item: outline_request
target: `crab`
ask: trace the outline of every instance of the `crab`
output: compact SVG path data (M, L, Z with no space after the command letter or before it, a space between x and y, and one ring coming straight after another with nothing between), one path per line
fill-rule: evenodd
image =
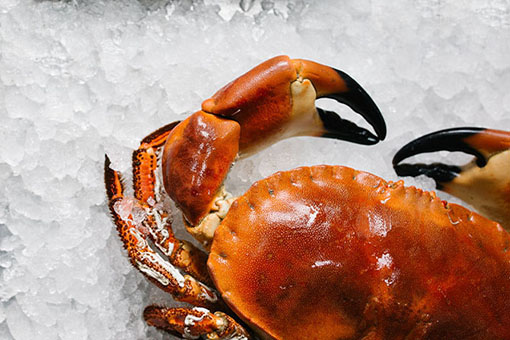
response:
M207 268L208 254L192 243L177 239L173 233L165 197L169 196L182 211L187 230L209 251L217 229L235 198L226 191L222 185L230 168L235 160L252 154L282 139L297 136L314 136L339 139L367 145L375 144L386 136L386 126L381 113L371 98L357 82L342 71L307 60L279 56L264 62L225 86L202 104L202 109L181 122L168 124L144 138L133 154L133 178L134 200L125 196L122 175L111 168L109 158L105 158L105 183L110 211L131 263L151 281L179 301L187 302L197 307L190 309L149 306L143 314L149 324L166 330L175 335L193 338L203 335L211 339L251 339L254 333L264 334L263 330L246 330L238 316L230 317L233 306L229 306L214 287L217 283ZM330 98L345 104L365 118L374 129L374 133L340 117L337 113L314 106L317 98Z
M483 215L502 224L505 229L510 230L510 132L506 131L474 127L462 127L442 130L427 134L408 143L397 152L393 160L394 168L399 176L412 176L425 175L435 180L437 188L461 199L476 209ZM473 161L463 166L448 165L441 163L426 164L420 163L414 164L400 163L405 159L421 153L441 151L443 150L464 152L476 156Z
M193 308L171 308L155 305L145 308L144 317L148 324L185 338L232 339L510 339L510 237L499 224L457 205L443 202L432 193L384 180L374 175L340 166L312 166L277 173L257 182L244 194L236 199L226 192L222 184L231 165L238 157L245 157L283 138L302 135L330 137L372 145L384 138L386 131L383 118L373 101L355 81L343 72L310 61L294 60L282 56L268 60L226 86L202 104L202 109L182 122L172 123L147 136L133 154L133 173L134 201L125 196L122 175L111 168L107 157L105 163L105 181L110 211L132 264L150 280L178 300L193 304ZM362 115L373 126L375 134L342 119L336 113L316 108L314 102L317 97L330 97L346 104ZM186 228L206 250L174 237L165 198L168 194L183 212Z

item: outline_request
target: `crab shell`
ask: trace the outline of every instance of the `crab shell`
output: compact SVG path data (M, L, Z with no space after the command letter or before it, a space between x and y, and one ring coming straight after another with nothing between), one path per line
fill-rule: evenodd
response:
M256 183L233 204L228 214L216 231L208 262L209 271L216 286L231 309L264 339L466 339L510 339L510 256L508 250L510 238L500 225L462 207L442 201L432 193L386 181L374 175L339 166L315 166L280 172Z

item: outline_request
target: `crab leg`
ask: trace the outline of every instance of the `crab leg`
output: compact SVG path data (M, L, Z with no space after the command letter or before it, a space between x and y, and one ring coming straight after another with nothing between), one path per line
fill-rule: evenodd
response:
M192 309L186 308L169 308L154 306L149 306L144 311L144 318L148 324L167 331L174 335L181 336L188 339L195 339L204 336L212 340L247 340L251 339L250 335L245 331L243 327L230 317L222 312L211 313L205 308L196 307Z
M182 275L179 270L165 260L157 253L151 249L146 239L148 232L143 224L144 220L143 214L136 208L129 207L124 196L124 187L122 179L119 173L110 168L110 161L106 156L105 163L105 181L110 211L122 241L132 264L151 281L165 291L173 295L176 300L191 303L195 305L207 307L222 308L215 291L201 283L189 275Z
M238 157L246 157L283 139L298 136L314 136L340 139L362 144L374 144L386 137L386 127L381 114L374 102L356 81L343 72L330 67L309 61L280 56L264 62L227 85L202 103L202 110L195 113L171 131L164 148L162 158L162 170L165 190L181 209L191 234L208 249L215 230L227 211L233 198L223 190L223 183L232 164ZM337 113L315 107L315 100L322 97L331 98L347 105L364 117L374 130L375 134L340 117Z
M132 164L133 174L133 185L135 198L137 199L147 215L144 222L148 229L150 238L162 253L168 256L170 262L174 265L188 273L202 282L209 284L211 283L206 267L207 255L202 251L189 242L175 238L169 219L168 213L162 209L162 189L161 180L156 172L158 165L158 160L161 147L163 146L171 130L181 122L175 122L165 126L150 134L141 141L140 146L137 150L133 152L133 160Z
M437 188L460 198L470 204L487 217L499 222L506 228L510 230L510 132L488 129L467 127L442 130L421 137L409 143L400 149L394 157L393 164L398 176L412 176L425 175L435 180ZM446 165L442 163L424 164L420 163L416 164L400 163L405 159L418 154L429 152L441 151L442 150L465 152L474 156L476 160L463 166Z

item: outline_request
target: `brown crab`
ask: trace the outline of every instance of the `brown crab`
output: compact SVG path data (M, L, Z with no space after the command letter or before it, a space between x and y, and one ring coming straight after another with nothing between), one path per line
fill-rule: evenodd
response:
M185 338L239 339L510 339L510 264L508 252L510 238L500 225L459 206L441 201L434 194L383 180L373 175L338 166L318 166L281 172L258 182L236 201L221 187L227 172L235 158L251 153L279 139L297 135L327 136L371 145L385 136L384 121L370 97L345 73L308 61L277 57L262 64L225 87L202 104L202 110L180 123L173 123L146 137L133 155L133 180L136 203L126 198L120 174L110 168L108 158L105 165L105 179L110 209L131 262L150 280L179 300L198 306L194 308L147 307L143 314L148 323ZM209 250L207 254L191 244L174 238L163 202L162 185L182 210L188 230ZM364 116L374 128L376 136L331 112L315 109L314 100L321 96L329 96L345 103ZM162 181L158 175L158 155L161 159Z
M205 311L203 307L226 311L230 310L212 287L213 282L206 267L207 254L190 243L174 238L168 214L161 202L167 193L182 211L188 231L209 250L215 230L225 216L234 198L224 190L222 184L234 160L251 154L281 139L296 136L319 136L346 140L362 144L374 144L385 137L386 129L384 121L376 105L360 85L344 72L310 61L279 56L264 62L221 89L211 98L203 102L202 109L181 122L172 123L156 131L143 139L139 148L133 154L133 182L135 202L124 196L124 186L120 174L110 168L108 157L105 163L105 180L110 210L132 264L154 283L174 296L176 300L188 302L200 308L192 309L166 309L152 306L145 310L145 318L151 324L189 338L207 333L208 338L226 339L236 336L240 339L249 337L249 333L229 316L220 312L213 314ZM315 100L322 97L331 98L347 105L360 114L373 126L376 135L342 118L333 112L316 108ZM161 180L158 174L158 158L161 158ZM148 240L155 245L158 251L152 249ZM166 262L160 254L169 258Z

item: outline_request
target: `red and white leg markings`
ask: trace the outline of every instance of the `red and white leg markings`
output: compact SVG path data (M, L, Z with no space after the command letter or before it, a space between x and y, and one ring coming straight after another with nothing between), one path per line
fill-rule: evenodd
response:
M142 140L138 149L133 152L133 186L135 196L145 211L147 218L144 224L149 229L149 236L159 250L168 257L170 262L175 266L183 270L204 283L212 284L206 268L207 255L191 243L177 239L172 230L170 216L164 208L164 201L167 197L164 191L160 174L157 170L160 163L159 155L169 133L178 122L175 122L157 130Z
M187 308L169 308L154 306L148 306L144 312L144 317L148 324L160 328L164 329L174 334L180 335L187 339L196 339L202 336L211 340L247 340L251 339L248 333L234 319L221 312L211 313L208 309L197 307L191 309Z
M178 240L174 236L168 214L163 207L163 199L161 181L156 174L159 150L171 129L172 124L146 137L141 143L140 148L133 153L133 178L135 199L125 197L122 179L119 173L110 168L108 157L105 161L105 178L110 210L120 235L132 264L150 280L164 290L173 295L176 300L189 302L195 305L219 308L217 293L206 285L200 282L211 283L206 268L207 255L189 243ZM161 252L168 257L168 261L164 259L150 247L149 238ZM182 270L190 275L182 274L178 268Z
M127 251L132 264L150 280L162 289L173 295L176 300L189 302L199 306L217 307L218 298L215 291L189 275L184 275L171 263L165 260L151 248L147 241L152 225L150 217L144 213L144 210L124 197L123 193L124 189L120 175L109 167L109 160L106 158L105 175L105 180L107 184L110 210L115 222L117 229Z

